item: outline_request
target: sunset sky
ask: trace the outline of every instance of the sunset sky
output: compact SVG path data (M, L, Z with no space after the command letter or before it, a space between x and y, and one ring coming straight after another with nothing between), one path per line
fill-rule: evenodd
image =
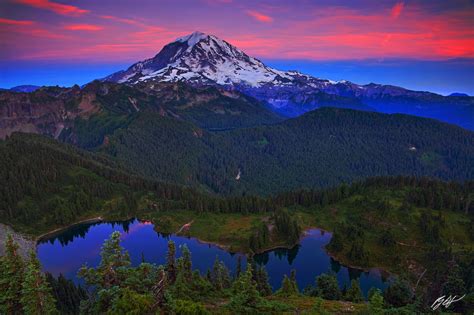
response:
M294 0L290 1L274 0L262 1L240 0L147 0L135 1L113 0L74 0L70 1L36 0L0 0L0 87L8 87L20 84L57 84L61 85L82 84L128 66L132 63L155 55L162 46L178 37L197 30L216 35L269 64L281 69L296 69L323 78L352 80L357 83L380 82L404 86L409 88L430 90L441 93L459 92L474 93L474 2L469 0L397 1L373 0L352 1L348 0Z

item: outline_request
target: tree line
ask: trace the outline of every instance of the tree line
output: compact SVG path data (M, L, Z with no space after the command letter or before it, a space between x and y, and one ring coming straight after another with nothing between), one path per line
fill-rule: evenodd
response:
M138 266L133 267L128 253L120 246L120 232L115 232L104 243L101 250L101 260L98 266L94 268L83 266L78 273L79 277L83 278L86 285L85 290L60 276L57 280L50 275L44 275L36 255L32 253L29 260L25 262L17 252L18 246L9 235L6 243L7 253L0 258L0 311L9 314L100 314L106 313L125 314L146 314L160 312L175 314L209 314L207 306L211 300L224 301L216 307L237 314L295 312L295 306L285 302L288 298L303 296L312 297L312 309L316 312L324 312L323 300L341 300L361 303L365 300L357 280L352 280L350 288L340 289L335 274L322 274L315 279L315 284L300 291L296 281L296 270L284 276L280 288L273 292L268 282L268 276L263 266L259 266L250 259L243 270L240 260L234 274L223 263L216 259L213 267L203 274L193 269L191 253L186 246L181 247L181 257L177 259L175 243L169 241L165 264L159 266L143 261ZM383 314L387 312L416 312L422 310L416 302L410 287L402 279L396 279L383 294L379 289L371 289L368 294L367 310L374 314ZM454 275L447 281L446 286L455 286L458 280Z
M274 213L274 218L281 218L281 209L294 206L311 207L318 206L323 207L375 187L386 188L398 188L405 187L408 191L406 205L424 206L436 209L448 209L472 214L474 185L471 180L463 183L445 182L424 178L404 176L371 178L350 184L342 184L333 188L321 189L306 189L282 193L272 196L245 195L224 197L201 192L191 188L162 182L130 174L123 166L114 161L100 155L88 153L35 135L15 134L7 140L0 142L0 152L2 156L0 163L0 220L16 227L33 227L43 229L54 226L64 226L89 213L108 213L117 217L128 217L138 215L140 211L181 210L191 210L197 213L207 212L224 213L232 212L245 214L254 213ZM295 223L287 218L277 221L285 224L277 229L288 236L289 243L298 238L299 230ZM263 229L255 232L257 236L253 242L255 248L264 247L267 233ZM141 202L145 198L148 202Z

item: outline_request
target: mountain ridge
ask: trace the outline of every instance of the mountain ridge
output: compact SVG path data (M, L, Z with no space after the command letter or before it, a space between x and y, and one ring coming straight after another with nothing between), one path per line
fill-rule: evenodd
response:
M437 119L456 124L474 131L474 97L448 97L425 91L414 91L392 85L371 84L359 85L345 80L337 81L322 79L295 71L283 71L272 68L225 41L212 35L196 32L180 38L168 44L154 57L135 63L127 69L112 74L101 80L133 85L143 82L174 82L183 81L194 86L217 85L229 90L237 90L264 102L274 111L287 117L293 117L323 106L327 106L326 99L331 98L333 105L344 104L341 107L370 111L378 111L386 113L402 113Z
M248 193L269 194L293 189L326 187L375 175L406 175L427 176L455 180L464 180L474 177L471 168L473 162L470 158L474 141L473 133L462 128L433 120L400 114L386 114L328 107L315 110L301 116L270 125L216 132L205 131L197 132L193 124L154 114L141 115L124 129L120 129L110 136L106 145L100 146L98 150L121 161L136 172L180 184L200 187L213 193L237 195Z

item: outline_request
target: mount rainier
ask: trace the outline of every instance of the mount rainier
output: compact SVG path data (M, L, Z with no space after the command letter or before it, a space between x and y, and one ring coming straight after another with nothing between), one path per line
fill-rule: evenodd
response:
M199 32L195 32L165 45L159 53L152 58L135 63L126 70L120 71L108 76L102 80L134 85L144 82L185 82L195 87L208 86L216 86L229 90L236 90L264 102L269 108L282 115L292 117L323 106L340 107L389 113L403 113L438 119L457 124L469 129L474 129L474 97L452 96L447 97L428 92L413 91L394 86L374 84L360 85L347 81L334 81L318 78L295 71L282 71L267 66L259 60L248 55L240 49L217 37Z

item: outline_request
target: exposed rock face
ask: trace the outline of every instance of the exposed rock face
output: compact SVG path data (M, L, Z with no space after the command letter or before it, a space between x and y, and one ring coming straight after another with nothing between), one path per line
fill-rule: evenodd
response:
M24 258L28 257L30 251L36 249L36 240L33 238L14 231L12 228L4 224L0 223L0 256L5 255L5 244L8 234L12 235L15 242L19 245L19 249L20 255L24 257Z
M143 82L132 86L107 82L94 81L82 88L76 86L72 88L44 87L30 93L19 93L8 91L0 91L0 140L16 131L41 134L72 143L78 144L75 132L77 126L78 118L83 122L91 117L101 116L104 120L94 123L96 127L104 127L106 132L112 132L114 128L124 127L119 121L112 127L104 125L113 121L112 117L122 117L122 122L141 112L154 111L162 115L192 122L203 128L212 129L222 129L253 126L263 124L269 124L281 121L282 117L274 113L259 101L240 92L211 86L195 87L179 82ZM98 134L97 142L103 143L105 135ZM82 124L83 131L88 128Z
M29 94L4 92L0 94L0 138L4 138L13 132L18 131L54 135L58 129L58 124L64 121L65 110L63 102L54 98L48 97L40 101L33 100Z
M2 139L16 131L48 135L57 139L64 129L72 124L74 119L78 116L85 116L98 111L98 107L93 102L95 98L93 94L81 92L80 87L66 88L49 87L51 88L43 88L30 93L21 93L6 91L0 92L0 138Z

